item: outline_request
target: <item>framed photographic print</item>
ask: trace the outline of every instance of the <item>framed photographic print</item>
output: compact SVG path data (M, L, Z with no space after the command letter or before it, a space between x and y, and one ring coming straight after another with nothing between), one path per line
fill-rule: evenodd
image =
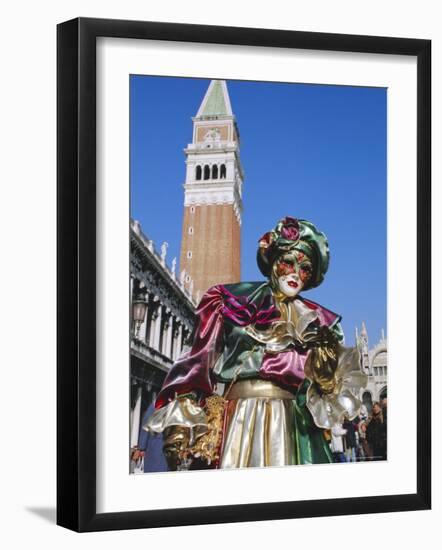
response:
M425 509L430 507L430 41L424 40L79 18L58 25L58 524L77 531L90 531Z

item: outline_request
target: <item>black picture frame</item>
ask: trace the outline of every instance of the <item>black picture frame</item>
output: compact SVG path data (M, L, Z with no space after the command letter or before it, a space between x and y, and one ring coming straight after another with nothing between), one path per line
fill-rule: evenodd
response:
M431 340L431 99L431 40L328 34L323 33L99 19L80 18L58 24L57 33L58 56L57 63L57 141L58 218L57 361L57 524L78 532L279 519L430 509L431 504L431 393L430 388ZM417 374L417 493L368 497L218 506L195 508L106 513L96 513L96 254L96 60L96 41L97 37L108 37L286 48L415 56L417 60L417 299L417 354L415 358Z

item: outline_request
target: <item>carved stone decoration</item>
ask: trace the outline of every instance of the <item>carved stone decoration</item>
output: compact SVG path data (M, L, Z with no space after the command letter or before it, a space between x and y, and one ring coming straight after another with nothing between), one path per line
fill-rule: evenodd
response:
M166 260L167 251L169 244L165 241L164 241L161 246L161 259L164 264Z
M137 235L140 235L141 233L141 225L139 221L138 220L134 220L133 225L133 229Z
M180 321L187 330L191 332L193 328L194 318L194 305L187 294L184 290L184 281L186 273L181 272L180 275L181 286L166 267L159 259L157 255L148 248L147 244L149 241L146 237L142 239L132 229L131 234L131 250L130 267L131 273L148 291L149 295L155 296L159 302L170 310L175 318Z
M216 128L211 128L204 136L204 141L207 142L215 141L219 141L221 136L220 131L219 129L215 127Z

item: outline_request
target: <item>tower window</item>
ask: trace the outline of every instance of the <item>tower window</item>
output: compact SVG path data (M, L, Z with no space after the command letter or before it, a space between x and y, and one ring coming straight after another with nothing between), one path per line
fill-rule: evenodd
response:
M217 179L218 177L218 167L215 163L212 168L212 179Z
M192 251L187 251L187 258L190 259L192 258Z
M186 275L185 280L186 283L189 283L191 279L189 275Z
M226 177L226 165L224 164L222 164L220 168L220 177L221 179L225 179Z
M190 212L191 214L195 213L195 207L193 206L190 207Z
M210 179L210 169L209 165L205 165L204 168L204 180L206 180Z
M189 235L193 235L194 231L194 229L191 225L188 229L188 233Z
M201 166L198 165L196 168L196 172L195 176L196 180L201 180L202 178L202 170Z

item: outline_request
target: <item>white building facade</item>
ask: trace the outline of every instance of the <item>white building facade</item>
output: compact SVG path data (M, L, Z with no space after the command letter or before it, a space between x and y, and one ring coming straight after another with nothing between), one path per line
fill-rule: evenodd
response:
M139 221L132 221L130 231L130 245L131 249L130 264L130 283L131 311L133 315L133 303L141 300L147 305L144 319L137 324L132 321L130 343L131 367L131 448L137 446L141 421L146 411L155 399L170 368L182 353L192 333L194 321L195 303L189 289L184 287L183 283L176 275L176 259L173 260L170 267L167 263L167 243L162 244L160 253L155 249L154 244L142 231Z
M388 359L387 340L383 330L380 339L374 346L370 348L367 330L364 321L359 334L356 328L356 342L360 351L363 371L368 375L368 382L366 388L362 390L360 398L366 407L369 414L371 413L372 404L378 402L387 397L388 375Z

